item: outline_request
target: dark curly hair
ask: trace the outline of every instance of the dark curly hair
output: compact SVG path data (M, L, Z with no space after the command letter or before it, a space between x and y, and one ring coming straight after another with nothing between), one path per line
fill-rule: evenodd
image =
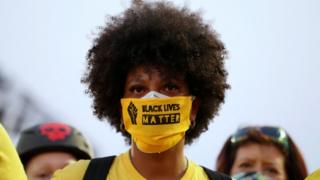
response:
M160 2L148 3L140 1L133 1L131 7L119 15L110 17L90 49L87 56L88 63L87 70L82 80L88 87L87 91L93 98L93 103L94 113L100 119L105 119L119 131L121 121L120 100L123 96L124 86L128 71L133 67L139 65L160 65L177 73L185 74L190 93L200 99L200 105L196 120L196 127L188 130L186 134L186 144L190 144L192 140L208 129L208 124L218 112L220 106L224 101L225 95L225 91L229 86L226 81L227 77L227 73L224 66L224 62L227 53L223 43L219 39L217 33L206 24L203 21L199 14L190 12L187 8L178 8L168 2ZM130 137L128 133L121 131L125 136Z

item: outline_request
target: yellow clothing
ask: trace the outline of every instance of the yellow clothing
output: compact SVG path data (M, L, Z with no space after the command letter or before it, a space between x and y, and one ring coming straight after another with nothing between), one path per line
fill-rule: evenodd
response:
M145 178L139 174L130 161L129 152L126 152L116 157L111 167L108 175L106 180L124 180L128 179L137 180L145 180ZM75 180L79 180L83 179L86 170L89 164L90 160L81 160L73 164L72 164L61 170L56 171L53 178L55 180L71 179ZM189 160L187 170L181 180L204 180L208 178L204 170L193 162Z
M305 180L319 180L320 178L320 169L317 170L308 176L307 176Z
M27 178L22 164L20 160L16 150L10 138L5 130L1 124L0 125L0 179L3 180L26 180Z

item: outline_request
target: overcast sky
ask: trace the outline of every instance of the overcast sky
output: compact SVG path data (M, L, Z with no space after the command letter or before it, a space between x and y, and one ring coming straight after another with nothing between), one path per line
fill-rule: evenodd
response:
M320 167L320 146L319 142L320 120L319 109L320 95L320 45L320 1L314 0L227 0L223 1L211 0L176 0L175 5L188 5L191 9L201 11L206 21L211 24L219 33L229 52L229 58L226 64L229 75L228 81L233 88L227 92L226 101L214 123L210 125L209 131L202 135L197 141L187 148L187 154L189 158L202 165L213 168L218 153L225 139L240 126L251 124L258 124L279 125L285 128L299 146L305 157L310 172ZM0 69L16 83L22 87L22 91L28 91L47 109L59 119L69 122L83 131L90 139L96 148L97 156L103 156L121 153L129 148L124 143L123 138L105 123L98 122L92 114L91 99L84 93L85 87L80 83L80 79L84 72L86 64L85 56L95 35L98 31L98 26L104 25L107 15L116 15L129 6L129 0L110 0L106 1L90 0L27 0L0 0Z

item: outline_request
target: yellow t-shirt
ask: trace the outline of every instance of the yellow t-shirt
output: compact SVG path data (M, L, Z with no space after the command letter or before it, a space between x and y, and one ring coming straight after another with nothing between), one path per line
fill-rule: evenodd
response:
M3 180L26 180L27 178L22 164L20 160L16 150L10 138L5 130L1 124L0 125L0 179Z
M145 178L139 174L130 161L129 152L126 152L116 157L111 167L108 175L106 180L125 180L129 179L138 180L145 180ZM53 178L55 180L59 180L68 179L79 180L83 179L86 170L89 164L90 160L81 160L73 164L72 164L61 170L56 171ZM204 170L193 162L189 160L187 170L181 180L204 180L208 179L208 178Z
M313 172L313 173L308 176L307 176L305 180L319 180L320 178L320 169L317 169L317 170Z

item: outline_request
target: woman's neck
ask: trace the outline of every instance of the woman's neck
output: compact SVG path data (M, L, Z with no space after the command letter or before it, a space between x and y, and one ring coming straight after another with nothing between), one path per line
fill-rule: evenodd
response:
M134 142L131 149L130 154L131 161L136 170L144 177L149 180L150 179L156 180L157 179L180 179L184 174L187 168L188 164L187 160L184 155L184 141L182 140L176 145L172 148L166 151L159 153L145 153L140 151Z

